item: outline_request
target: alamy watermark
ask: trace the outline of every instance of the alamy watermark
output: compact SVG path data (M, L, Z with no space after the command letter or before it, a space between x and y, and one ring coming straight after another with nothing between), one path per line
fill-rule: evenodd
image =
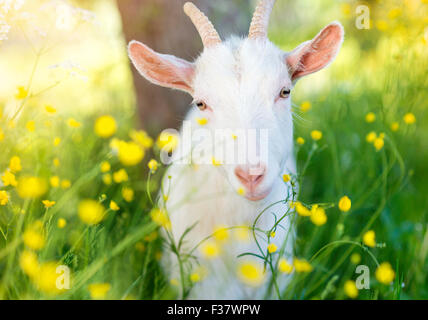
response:
M364 5L360 5L356 7L356 11L355 12L357 16L355 23L357 29L370 29L370 9L368 6Z
M70 268L67 266L63 265L59 265L56 269L56 274L60 275L56 278L56 288L59 290L69 290L70 288Z
M356 279L355 283L358 290L366 289L370 289L370 270L368 266L364 265L358 265L356 268L355 273L359 274L359 275Z

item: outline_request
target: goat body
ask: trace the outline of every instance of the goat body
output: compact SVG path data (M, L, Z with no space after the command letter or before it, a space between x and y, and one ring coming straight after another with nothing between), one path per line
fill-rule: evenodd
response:
M259 290L263 282L268 290L273 283L266 279L268 274L259 277L258 269L253 265L239 269L240 264L250 260L256 261L263 267L262 257L273 268L281 257L292 258L294 235L293 227L289 217L289 202L296 194L290 182L283 182L283 173L295 177L296 168L293 150L293 126L291 104L291 92L298 79L323 68L333 61L340 49L343 39L343 27L337 22L330 23L313 39L305 42L290 52L284 52L267 39L267 28L269 19L275 0L260 0L252 21L248 38L233 37L223 42L206 16L190 3L184 4L185 11L197 28L205 47L200 56L193 62L156 52L140 42L132 41L128 49L131 60L142 75L155 84L184 91L193 96L195 106L188 114L180 134L180 142L172 157L172 163L163 182L163 193L158 205L168 214L168 221L164 236L175 250L164 257L164 265L173 278L183 278L184 270L191 272L198 263L204 268L202 282L199 275L193 279L196 284L191 293L191 298L262 298L266 290ZM251 235L250 239L234 239L231 235L227 242L216 234L217 227L227 228L229 233L239 230L230 228L246 228ZM204 255L203 246L211 240L216 239L211 250L222 251ZM274 286L283 288L288 278L275 276ZM268 254L268 244L275 244L281 256ZM218 158L217 150L225 146L227 150ZM187 124L197 128L189 135L187 131ZM223 133L222 139L211 139L218 132ZM244 272L252 281L245 281ZM271 237L268 231L275 231L275 236Z

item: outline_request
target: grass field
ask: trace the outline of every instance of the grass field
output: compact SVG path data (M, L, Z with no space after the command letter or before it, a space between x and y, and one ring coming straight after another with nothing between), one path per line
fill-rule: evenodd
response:
M135 112L135 99L123 39L119 37L120 24L114 16L114 2L98 7L98 23L111 22L102 33L86 12L72 11L77 20L70 26L49 24L49 19L42 17L46 34L36 33L31 23L18 16L25 9L39 14L33 1L30 7L11 9L2 13L11 30L0 44L1 89L0 96L0 299L154 299L181 298L180 284L188 286L200 279L193 273L184 275L185 279L167 279L160 268L159 261L164 247L158 233L159 226L153 219L153 201L158 193L164 166L149 160L159 158L160 141L138 128ZM355 12L358 2L320 1L321 23L337 19L344 23L346 34L344 46L336 62L327 70L298 84L294 95L296 154L298 162L299 200L307 209L318 205L325 209L327 220L315 224L311 218L292 211L298 227L295 257L306 260L311 267L296 270L291 286L280 289L282 299L428 299L428 131L427 94L428 5L426 1L369 1L371 28L367 30L355 28ZM302 23L313 19L303 9L292 22L282 22L276 14L272 22L271 39L286 50L313 36L322 25ZM356 265L366 265L370 272L370 289L356 290ZM65 276L70 271L70 288L58 289L57 276ZM93 57L107 49L102 37L110 37L111 54ZM292 23L303 26L295 33L286 35ZM84 38L75 40L76 29L86 31ZM57 64L74 58L80 61L81 67L71 63ZM42 13L53 20L54 8ZM351 207L342 199L345 195L351 200ZM269 298L279 298L273 289ZM67 266L57 274L57 266ZM275 272L288 272L287 267Z

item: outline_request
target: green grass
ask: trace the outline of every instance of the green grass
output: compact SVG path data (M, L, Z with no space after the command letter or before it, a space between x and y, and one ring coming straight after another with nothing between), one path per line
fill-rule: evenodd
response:
M347 33L343 54L329 70L312 79L303 80L297 85L294 101L296 105L295 137L304 137L305 145L295 147L299 175L293 178L300 183L299 200L307 205L324 204L328 219L324 226L315 226L308 217L300 217L292 211L288 213L297 222L296 257L308 260L314 268L311 273L297 273L288 288L278 288L272 283L268 298L301 299L345 299L344 283L358 277L350 255L357 253L361 256L361 263L370 269L370 290L359 290L358 299L427 299L428 237L428 174L427 57L427 44L420 41L421 26L405 13L401 19L409 19L412 26L404 37L398 27L384 32L373 30L367 33L353 29L353 19L344 22ZM160 252L169 249L155 233L158 227L149 216L158 191L164 167L148 178L147 161L158 156L158 147L146 149L144 159L137 166L125 167L129 180L121 183L104 184L100 165L105 160L111 164L111 175L124 167L110 146L110 139L103 139L94 134L93 125L101 110L114 116L118 124L117 138L130 141L129 132L136 127L132 94L121 83L114 86L109 83L104 88L102 101L93 100L94 110L84 113L61 109L61 101L68 105L67 96L59 95L55 105L59 111L54 115L47 114L42 106L45 102L43 94L16 101L12 93L1 98L0 111L9 100L23 109L12 128L6 114L0 118L0 150L0 176L6 171L12 156L20 156L23 169L16 173L17 178L27 175L41 177L47 184L52 176L72 181L70 188L49 187L42 196L24 200L13 186L0 186L0 191L8 192L9 202L0 208L0 299L91 299L88 284L107 283L112 286L104 297L110 299L155 299L180 298L192 289L187 271L179 285L171 285L159 264ZM46 240L43 248L34 251L40 264L51 261L68 266L71 271L71 288L61 293L50 294L37 285L38 280L23 270L20 259L23 252L30 250L23 241L23 233L38 220L43 224L42 233ZM95 199L105 207L107 212L102 222L93 226L85 225L78 216L78 205L84 199ZM389 285L381 284L375 277L376 264L388 261L395 271L395 280ZM384 147L378 151L365 138L370 131L385 134ZM372 249L362 244L362 235L369 230L375 230L377 245ZM352 209L345 214L336 206L343 194L352 198ZM134 201L127 202L121 194L125 186L135 191ZM102 76L112 80L119 72L109 65ZM402 118L408 111L416 115L416 124L406 124ZM323 131L323 138L316 143L311 139L310 132L315 129ZM313 108L303 114L298 107L304 99L310 101ZM80 128L71 128L66 123L71 116L82 123ZM273 38L280 44L286 45L286 40L275 28ZM44 198L57 202L52 208L45 209L41 202ZM369 112L375 113L376 121L367 124L364 116ZM30 133L26 128L27 121L35 121L36 130ZM107 210L112 199L119 205L120 211ZM268 268L277 269L269 254L265 258ZM62 217L68 222L64 229L58 228L57 222ZM390 127L392 122L399 122L399 129L393 132ZM61 137L61 143L57 148L52 144L55 137ZM37 73L28 84L37 84ZM55 158L60 159L59 167L52 165Z

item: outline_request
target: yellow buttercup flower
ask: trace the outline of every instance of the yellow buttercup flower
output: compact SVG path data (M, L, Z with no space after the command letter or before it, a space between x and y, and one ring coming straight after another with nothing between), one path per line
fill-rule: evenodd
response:
M277 251L277 247L274 243L270 243L267 247L268 252L271 253L271 254L276 252Z
M398 131L399 127L399 123L398 122L395 122L391 123L390 127L391 131L396 132L394 131Z
M21 254L19 258L19 264L24 273L31 277L32 277L36 276L39 268L39 264L37 256L33 251L25 250L21 253Z
M171 228L171 222L167 213L165 210L157 208L155 208L150 212L150 216L154 222L160 226L161 226L167 230L170 230Z
M341 10L344 16L349 17L351 14L351 10L352 8L350 4L348 3L342 3L341 6Z
M244 188L243 187L239 187L237 190L237 193L242 196L246 195L244 194L246 193Z
M213 166L221 166L222 164L222 162L221 161L216 159L217 158L212 157L212 162Z
M414 114L409 112L404 115L403 119L406 124L414 124L416 122L416 118Z
M382 149L384 145L384 139L379 137L375 139L373 143L376 150L378 151Z
M105 161L103 161L100 165L101 172L105 173L106 172L110 171L111 170L111 166L109 162Z
M224 241L228 240L229 236L229 231L226 227L222 226L217 226L214 230L213 236L216 240L220 241Z
M372 112L368 112L370 113L366 114L365 119L366 122L371 123L375 121L376 119L376 115Z
M108 138L112 136L116 133L117 129L117 126L116 121L112 116L108 115L104 115L96 119L94 127L94 130L97 135L102 138Z
M349 280L345 281L344 290L347 296L353 299L357 298L358 296L358 290L356 286L355 281Z
M311 137L314 141L318 141L318 140L322 139L323 134L322 133L321 131L317 130L313 130L311 133Z
M338 206L340 210L340 211L344 212L348 212L351 208L351 200L348 196L344 195L339 201Z
M60 218L59 220L58 218L57 224L58 228L62 229L66 226L67 222L64 218Z
M402 9L400 8L395 8L391 9L388 13L388 18L393 20L394 19L395 19L401 15L402 11Z
M378 20L376 23L376 28L380 31L386 31L388 28L389 27L387 22L383 20Z
M28 95L28 91L26 90L24 86L18 86L17 89L17 93L15 95L15 99L20 100L21 100L25 99Z
M126 166L133 166L139 163L143 158L145 154L144 149L139 145L132 141L130 142L120 141L119 144L118 153L119 161Z
M5 136L3 131L0 127L0 141L3 141Z
M167 152L169 153L174 151L178 145L179 141L179 138L177 134L163 131L159 136L157 140L157 145L162 151Z
M9 201L9 195L6 191L2 190L0 190L0 205L3 206L7 205L7 204Z
M285 258L281 258L278 263L278 270L282 273L288 274L292 273L293 269L293 265L288 262Z
M112 182L112 175L110 173L106 173L108 174L104 174L102 177L102 180L105 185L110 185Z
M56 188L59 187L60 183L60 178L57 176L52 176L50 179L50 183L52 187Z
M350 258L351 262L354 264L359 264L361 260L361 255L357 253L353 253Z
M125 188L122 189L122 196L126 202L132 202L134 199L134 191L130 188L125 187Z
M366 139L367 142L369 143L373 143L377 137L376 133L373 131L371 131L371 132L367 134Z
M117 204L117 203L112 200L113 201L111 201L109 206L111 210L116 211L120 210L120 208Z
M71 187L71 183L70 180L65 179L61 181L61 188L63 189L67 189Z
M295 258L293 262L294 267L296 271L297 272L302 273L306 272L310 272L314 269L313 268L310 263L305 260Z
M318 226L324 225L327 221L327 217L324 209L318 206L319 205L314 205L311 209L311 214L310 218L313 223Z
M13 156L10 160L9 164L9 168L11 172L16 173L22 170L21 159L17 156Z
M306 112L310 110L312 107L311 103L309 101L305 101L301 104L300 108L302 112Z
M105 298L110 290L111 289L111 285L108 283L93 283L88 286L88 289L90 293L91 298L96 300L100 300Z
M90 199L87 199L80 202L78 208L78 214L80 219L85 223L89 225L95 225L99 223L104 219L105 215L105 208L98 202L94 200Z
M384 262L380 264L376 270L375 275L378 281L384 284L389 284L393 281L395 277L395 273L391 266L389 262Z
M35 121L31 120L30 122L29 120L26 124L26 129L30 132L34 132L36 128L35 125Z
M177 288L180 284L181 283L177 280L179 279L173 278L170 280L170 284L174 286L177 286Z
M128 176L127 172L123 169L118 170L118 171L113 173L113 179L115 183L120 183L128 181Z
M60 160L58 158L54 158L53 160L53 164L55 167L59 167L60 165Z
M31 226L23 233L22 237L24 244L31 249L35 250L39 250L43 248L45 244L45 238L43 234L41 229L33 226Z
M50 114L55 114L57 111L54 107L50 105L46 105L45 107L45 111Z
M53 144L55 147L59 146L59 145L61 142L61 138L57 137L55 137L53 143Z
M42 201L42 202L45 208L47 209L53 207L56 203L55 201L45 200Z
M237 269L237 273L239 280L243 282L245 284L251 286L259 286L264 282L265 276L263 271L263 267L259 264L254 262L244 262L239 264Z
M199 273L195 272L194 274L193 272L190 276L190 278L191 282L196 283L200 281L201 279L201 275L200 277Z
M73 118L69 118L67 121L68 126L72 128L79 128L81 125L82 124Z
M148 163L148 167L152 173L155 173L157 171L159 164L155 159L151 159Z
M153 145L153 140L145 131L141 130L137 131L138 130L132 130L129 135L134 142L141 145L142 147L147 149L152 147Z
M213 258L217 257L220 253L221 250L219 244L214 241L210 240L206 240L200 245L199 249L201 252L203 257L210 259Z
M297 213L302 216L311 216L311 211L305 207L302 203L298 202L296 202L295 204L294 202L294 207Z
M248 242L251 240L251 236L249 228L245 226L241 226L243 227L239 227L234 230L234 236L236 239L237 240L241 242Z
M200 125L203 126L207 124L208 123L208 119L206 118L196 118L196 122Z
M283 180L285 183L290 181L291 179L290 175L286 174L285 174L281 177L283 177Z
M38 198L45 194L47 190L47 186L46 181L38 177L29 176L19 177L17 189L18 193L18 195L22 198L27 199L31 199Z
M375 232L372 230L368 230L363 236L363 243L368 246L371 247L375 247L376 243L375 238Z

